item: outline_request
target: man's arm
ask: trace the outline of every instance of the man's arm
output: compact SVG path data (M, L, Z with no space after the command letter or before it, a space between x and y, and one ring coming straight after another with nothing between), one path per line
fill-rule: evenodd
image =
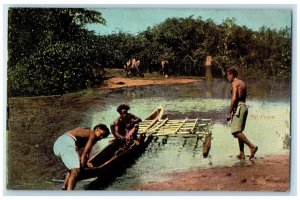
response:
M232 114L234 106L235 106L238 99L238 87L237 83L233 82L232 83L232 94L231 103L227 113L227 118L228 122L232 117Z
M120 139L124 139L125 137L120 134L119 131L119 125L120 127L119 123L120 123L118 119L116 123L115 124L115 128L114 126L115 130L115 136Z
M138 123L143 121L138 117L134 115L134 117L132 121L134 123Z
M81 166L84 167L87 159L87 156L91 149L95 136L94 132L92 131L91 131L88 141L85 146L83 152L81 156L80 163L81 161Z

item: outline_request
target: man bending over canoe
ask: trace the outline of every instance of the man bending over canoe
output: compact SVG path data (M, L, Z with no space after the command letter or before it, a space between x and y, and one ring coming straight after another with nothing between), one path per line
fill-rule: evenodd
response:
M59 137L54 144L53 149L54 153L64 164L69 170L66 175L63 187L62 189L67 190L72 190L76 187L77 178L81 168L85 166L90 151L92 146L98 141L108 136L110 132L106 125L102 124L98 124L92 130L89 128L76 128L72 130L68 131ZM84 148L80 157L78 151L80 148Z
M137 135L138 129L138 125L142 120L138 117L130 113L128 113L128 111L130 108L128 105L122 104L118 106L117 111L120 115L116 120L112 126L112 132L117 140L120 141L127 143L128 143L133 140L135 140Z

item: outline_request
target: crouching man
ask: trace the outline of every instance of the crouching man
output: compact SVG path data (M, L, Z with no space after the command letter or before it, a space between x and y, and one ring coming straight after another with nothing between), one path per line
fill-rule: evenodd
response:
M102 124L98 124L92 130L89 128L81 128L79 127L72 130L68 131L59 137L54 144L53 149L54 153L64 164L68 169L62 189L67 190L72 190L76 187L77 178L81 168L85 166L90 151L92 146L98 141L108 136L110 132L106 125ZM84 148L80 157L78 149Z

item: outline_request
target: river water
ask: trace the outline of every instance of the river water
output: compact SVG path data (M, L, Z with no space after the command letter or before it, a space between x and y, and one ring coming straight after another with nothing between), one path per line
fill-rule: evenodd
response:
M107 124L111 124L118 115L116 111L117 106L122 103L128 103L131 107L130 112L144 119L150 113L159 105L164 106L166 115L171 119L198 118L209 118L213 119L214 123L212 130L213 136L211 149L208 158L202 158L201 143L195 148L195 138L170 137L164 145L162 141L163 138L159 138L156 142L152 142L143 154L128 168L119 176L103 188L89 187L95 179L91 179L79 182L75 189L81 190L88 189L127 190L136 185L166 180L164 174L175 172L208 168L222 166L229 166L243 164L235 157L239 151L237 139L233 138L230 132L230 125L226 120L226 114L230 101L230 84L224 81L217 80L210 84L203 82L198 82L184 85L148 86L119 89L106 93L105 99L112 99L111 103L106 105L95 105L92 109L87 111L88 120L92 126L100 122ZM269 84L248 81L248 94L247 105L249 109L247 124L244 132L251 142L259 147L256 157L261 158L267 155L276 154L289 153L290 149L290 86L284 83L277 83ZM98 151L107 145L111 137L94 146L93 152ZM246 156L250 154L249 150L245 145L245 150ZM245 160L246 163L251 161Z

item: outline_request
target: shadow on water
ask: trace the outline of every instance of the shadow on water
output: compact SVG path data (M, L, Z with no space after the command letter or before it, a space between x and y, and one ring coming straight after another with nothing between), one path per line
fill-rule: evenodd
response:
M135 164L137 159L141 156L142 156L143 152L134 152L129 158L128 156L125 158L121 159L117 162L110 166L109 168L105 169L101 175L94 180L88 184L84 186L84 189L89 190L101 190L105 189L111 185L117 178L122 176L122 175L126 174L126 169L130 168L131 167Z
M100 177L98 177L93 181L89 183L90 184L84 186L84 189L89 190L102 190L108 187L116 178L121 176L126 173L126 169L130 167L134 164L134 161L130 162L132 163L127 163L127 165L124 165L124 164L117 167L111 168L109 172L105 173Z
M153 138L152 136L148 136L144 143L138 144L140 145L135 145L119 154L118 153L117 159L115 159L110 162L103 167L102 168L101 173L97 174L100 175L93 181L88 184L89 185L84 186L85 189L90 190L101 190L106 188L117 178L121 176L125 173L127 168L129 168L136 163L136 160L143 154L150 143L152 142ZM114 153L111 155L113 156L116 154Z

